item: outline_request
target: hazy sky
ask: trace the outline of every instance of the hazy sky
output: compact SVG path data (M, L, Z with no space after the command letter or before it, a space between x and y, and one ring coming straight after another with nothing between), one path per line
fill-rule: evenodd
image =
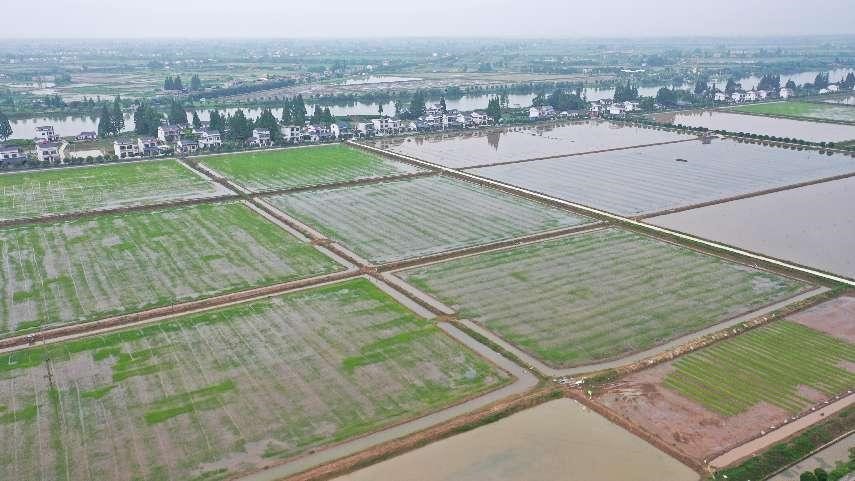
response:
M0 38L139 37L341 37L442 36L606 37L701 35L705 36L766 35L855 34L855 0L826 0L814 2L799 0L719 0L713 1L661 0L374 0L41 0L35 3L22 0L1 0L0 16L8 19L0 30Z

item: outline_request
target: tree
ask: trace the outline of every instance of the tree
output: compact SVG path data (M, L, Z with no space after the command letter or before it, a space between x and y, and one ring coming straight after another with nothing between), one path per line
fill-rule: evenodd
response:
M264 108L255 123L255 127L258 128L269 129L271 136L271 140L275 142L279 141L281 137L281 132L279 128L279 122L274 116L269 108Z
M638 89L634 86L628 82L625 84L618 83L615 87L615 92L613 98L616 102L632 101L638 99Z
M493 97L488 101L488 105L486 110L486 114L497 124L501 118L501 100L497 97Z
M111 120L113 125L113 129L114 133L121 132L125 128L124 115L122 111L120 96L116 96L114 100L111 115Z
M243 142L251 136L252 124L246 117L242 109L238 109L233 116L230 117L228 121L228 139L239 142Z
M97 129L99 137L106 137L113 133L115 128L111 118L111 110L107 103L103 103L101 109Z
M702 81L703 80L698 80L695 85L694 90L695 95L701 95L706 91L708 86L707 86L706 82Z
M842 88L851 90L855 88L855 73L851 72L849 72L846 77L844 81L840 84Z
M212 110L209 114L209 127L222 133L225 131L225 118L216 110Z
M547 97L546 103L559 111L581 110L587 107L587 102L582 99L576 94L569 94L559 88Z
M408 110L408 113L411 118L417 118L423 116L426 112L426 100L424 92L418 90L414 95L411 100Z
M173 80L171 76L167 76L164 82L163 89L166 91L170 91L174 89L174 85Z
M828 472L827 472L822 468L817 468L814 470L814 474L817 480L818 481L828 481L829 477Z
M814 87L817 89L823 89L829 86L829 74L821 72L816 75L814 82Z
M202 122L199 117L195 109L192 113L192 124L194 128L201 128L202 126Z
M289 125L293 122L292 115L292 109L291 102L286 99L283 109L282 113L281 122L284 125Z
M191 79L191 85L190 87L192 91L196 91L201 90L202 86L201 85L201 81L197 74L194 74Z
M177 125L187 125L187 114L181 102L173 99L170 103L170 106L168 114L168 119L169 123Z
M173 80L173 89L176 90L183 90L183 89L182 81L180 75L176 75L174 79Z
M535 94L537 95L533 98L531 106L535 107L541 107L545 105L546 105L546 101L544 93L540 92L542 93Z
M672 106L676 105L677 100L677 96L676 92L672 90L665 87L661 87L657 93L656 99L656 103L663 106Z
M740 86L733 78L729 78L727 82L725 88L725 94L729 96L735 92Z
M403 103L400 99L396 99L394 102L395 116L401 118L403 117L405 113L404 110Z
M441 96L440 99L439 106L442 113L447 113L447 107L446 102L444 96Z
M332 114L329 108L330 107L325 107L323 111L323 116L322 121L323 123L328 125L334 123L335 119Z
M294 123L300 125L304 125L306 120L307 113L304 101L302 95L298 94L292 101L292 106L291 115Z
M769 75L763 75L760 81L757 86L758 91L759 90L776 91L780 89L781 85L780 80L780 75Z
M817 479L814 473L810 471L806 471L806 472L801 473L799 480L802 481L817 481Z
M158 126L161 124L162 114L146 103L142 102L138 106L134 113L134 130L137 134L153 136L157 134Z
M313 113L311 118L311 122L315 124L318 124L322 122L323 118L323 112L322 108L318 105L316 104L314 107ZM382 105L381 107L381 113L382 111Z
M378 105L378 113L380 117L383 117L384 110L383 109L383 105L384 104L380 103Z
M12 131L11 125L6 115L0 110L0 140L4 141L9 138L13 133L13 129Z
M795 83L792 79L791 79L787 81L785 85L786 88L791 90L795 90L797 87Z

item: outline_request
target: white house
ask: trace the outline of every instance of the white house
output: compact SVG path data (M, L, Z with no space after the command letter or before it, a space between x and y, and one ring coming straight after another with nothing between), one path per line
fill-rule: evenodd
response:
M370 119L373 126L374 135L391 135L401 133L402 129L400 120L386 116L375 119Z
M724 102L728 99L727 95L723 92L716 92L714 95L714 101L720 102Z
M333 135L336 139L347 139L353 137L353 133L351 129L350 125L344 122L337 122L330 125L330 130Z
M762 90L762 89L756 91L757 98L761 100L765 100L768 96L769 92L766 90Z
M480 126L488 124L490 120L488 116L480 112L474 111L470 113L469 123L475 126Z
M190 139L179 139L176 143L176 152L183 154L192 154L198 151L199 145L197 141Z
M157 135L158 139L163 142L173 142L179 140L180 136L181 130L178 126L174 125L162 125L158 126Z
M758 100L758 96L756 92L754 91L749 91L744 94L743 100L747 102L756 101Z
M623 104L621 103L614 103L608 107L608 111L609 115L621 115L625 114L626 110Z
M827 88L829 92L838 92L839 90L839 86L836 84L832 84L827 86Z
M139 155L148 156L155 156L160 154L160 150L158 144L158 139L151 137L141 137L137 139L137 147Z
M284 126L280 127L280 132L282 136L283 141L294 144L294 143L298 143L302 140L303 134L303 127L298 126L294 125Z
M366 137L372 137L375 133L374 128L374 124L371 122L357 122L357 131L359 136Z
M114 152L115 156L120 159L138 157L140 154L138 143L128 139L118 139L113 142Z
M43 142L36 145L37 159L42 162L61 162L61 156L59 150L60 144L53 142Z
M76 140L81 141L86 141L95 140L97 137L97 133L93 131L85 131L80 133L76 136Z
M27 158L26 155L21 148L13 146L8 146L0 145L0 163L15 161L21 162Z
M785 87L780 89L779 93L779 97L783 99L786 99L794 95L794 94L793 90Z
M270 131L267 129L253 129L252 133L251 142L261 147L268 147L272 144L271 135Z
M203 128L198 131L198 142L199 146L205 148L218 147L222 145L222 141L220 132L218 130Z
M546 105L547 106L535 107L531 107L529 110L529 119L538 119L551 118L555 117L556 113L553 107Z
M737 103L739 103L743 101L744 97L743 93L741 92L736 91L731 94L731 96L732 100Z
M826 94L830 92L831 91L827 88L822 88L824 89L820 89L818 93L821 94Z
M592 104L589 110L589 113L591 117L597 117L600 115L601 111L601 107L600 105L596 103L592 103Z
M48 125L46 126L39 126L35 128L35 140L38 142L47 142L51 143L58 142L60 138L56 133L53 126Z

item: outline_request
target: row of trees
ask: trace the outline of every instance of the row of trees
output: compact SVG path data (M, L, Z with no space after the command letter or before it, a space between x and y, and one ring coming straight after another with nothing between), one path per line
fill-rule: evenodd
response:
M10 137L13 133L8 117L0 110L0 140L4 141Z
M117 134L123 130L125 126L124 118L122 110L120 97L116 96L111 106L109 103L102 103L97 129L98 136L103 138L108 136Z
M176 75L175 77L167 76L165 80L163 85L163 89L167 91L183 90L184 88L180 75ZM197 91L202 89L201 81L197 74L195 74L191 77L190 90L193 91Z

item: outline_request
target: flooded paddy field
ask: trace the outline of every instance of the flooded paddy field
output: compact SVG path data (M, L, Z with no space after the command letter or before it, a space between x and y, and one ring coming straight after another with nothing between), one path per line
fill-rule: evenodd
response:
M696 481L698 474L639 438L578 403L567 398L551 401L496 422L433 444L342 477L336 481L402 480L415 481L516 481L592 480L596 479L630 481ZM615 462L615 456L619 452L620 462Z
M46 326L87 321L250 288L330 273L343 268L309 244L302 242L240 203L227 203L168 208L155 211L100 215L47 224L31 224L0 228L0 293L0 336Z
M855 345L836 333L824 333L791 319L775 322L712 345L667 363L624 377L605 388L594 396L595 401L693 459L700 461L726 451L778 426L782 426L810 408L852 388L855 383Z
M181 317L128 330L20 351L0 356L0 436L9 443L0 453L0 479L15 481L39 479L52 480L224 479L287 460L331 443L343 441L440 408L507 383L510 377L461 345L432 324L407 310L369 281L360 278Z
M855 172L855 158L842 155L823 155L814 150L795 150L745 143L724 139L714 139L710 144L694 141L592 154L472 169L472 173L542 193L622 215L637 215L653 213L838 175Z
M172 200L211 197L231 193L223 187L208 180L174 160L154 160L83 167L75 167L4 174L0 175L0 220L36 217L51 214L61 214L102 209L154 204Z
M731 109L732 111L739 112L761 114L776 116L803 117L808 118L832 120L850 122L855 122L855 107L847 105L835 105L826 103L799 101L786 101L782 102L771 102L738 106Z
M735 133L740 132L774 136L781 138L799 139L811 142L839 142L855 140L855 125L844 125L779 118L766 117L716 110L699 110L668 113L654 114L653 118L658 122L669 123L694 127L705 127L711 130L724 130Z
M200 159L202 163L247 189L255 192L381 177L391 175L418 172L422 170L411 165L382 158L358 149L341 145L293 148L221 155Z
M649 223L786 260L853 279L855 274L855 214L855 178L832 181L657 217L647 219Z
M389 262L518 237L587 223L591 220L526 199L510 195L474 184L440 176L428 177L281 195L268 198L270 203L373 262Z
M837 96L820 100L825 103L837 104L841 104L846 105L855 106L855 94L849 94L851 95Z
M803 283L771 273L728 262L719 258L622 230L611 228L596 230L514 248L480 254L398 272L398 276L458 311L460 318L473 320L552 367L571 367L620 357L656 346L766 305L790 298L807 287Z
M375 141L375 146L449 167L457 168L552 156L575 154L594 151L692 139L692 136L651 128L630 126L602 121L584 121L534 127L517 127L439 136L428 136Z

